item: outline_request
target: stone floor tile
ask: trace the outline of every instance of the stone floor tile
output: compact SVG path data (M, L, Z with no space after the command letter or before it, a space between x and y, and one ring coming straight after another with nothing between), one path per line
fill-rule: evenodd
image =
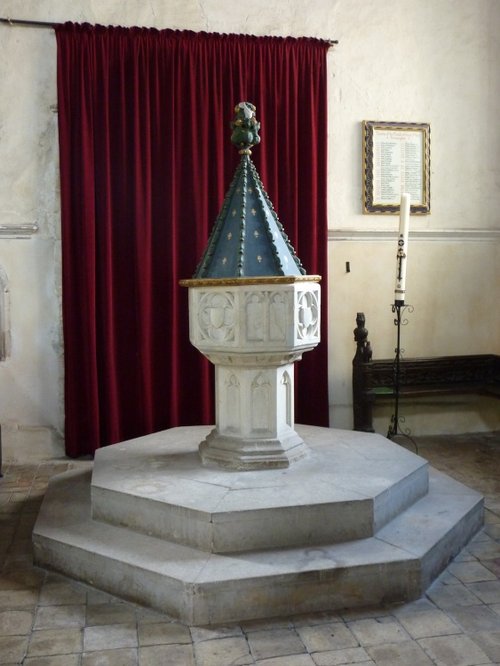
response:
M31 514L36 515L39 513L40 508L43 498L41 497L28 497L27 502L23 503L22 508L21 515Z
M34 526L37 516L29 514L27 515L21 515L17 526L15 530L15 539L31 539Z
M452 560L456 562L477 561L477 559L473 554L468 551L466 547Z
M293 616L291 620L296 628L304 626L312 626L320 624L339 622L343 622L343 621L338 611L330 611L332 612L309 613Z
M306 651L303 643L294 629L275 629L249 633L247 638L251 653L255 659L264 659L274 657L305 653Z
M77 605L86 603L86 590L78 585L70 582L47 582L42 587L40 592L39 605L44 606L69 605Z
M241 666L254 663L254 660L249 651L249 646L244 637L230 637L197 642L194 646L197 666Z
M68 461L60 462L46 461L42 461L39 465L36 471L36 478L41 478L45 477L49 478L54 475L67 471L68 469L72 469L78 466L73 462Z
M490 604L489 606L488 604L488 608L497 614L500 615L500 604Z
M42 586L45 579L45 572L40 569L33 569L29 570L13 571L9 573L3 573L0 577L0 590L35 590L39 591ZM39 598L37 593L34 598L35 599Z
M436 606L429 599L425 597L421 597L420 599L411 602L400 604L396 604L390 608L391 614L398 618L402 615L410 613L422 612L436 610Z
M260 666L316 666L311 656L306 654L302 655L298 655L279 657L268 659L261 660L254 662Z
M105 603L94 605L87 605L86 616L86 626L112 624L123 624L135 622L135 612L133 607L127 604L119 603Z
M499 558L488 560L483 560L482 563L485 567L489 570L498 578L500 578L500 556Z
M460 584L461 581L456 577L448 570L445 570L436 580L436 582L438 582L444 585L455 585Z
M486 605L475 606L459 607L453 609L449 609L448 613L453 620L467 633L471 633L483 630L500 631L500 615L497 614Z
M453 636L425 638L418 641L420 645L437 666L474 666L491 663L486 653L470 638L465 635L453 635Z
M445 610L450 607L472 605L477 605L480 601L478 597L467 587L460 583L456 585L444 585L441 583L434 583L427 591L428 598L440 608Z
M1 494L0 496L0 542L4 543L9 545L16 532L22 516L13 516L9 514L5 515L2 513Z
M404 665L419 666L432 666L433 663L420 646L413 641L408 641L400 643L368 647L366 652L371 656L375 663L385 666L400 666Z
M338 612L343 621L347 621L374 618L388 617L391 613L390 608L374 607L368 607L362 608L344 609Z
M492 512L500 516L500 499L493 495L485 494L484 501L485 507Z
M3 570L4 572L8 572L22 570L30 570L33 566L34 562L33 559L33 555L29 553L26 554L22 553L20 554L7 552L4 557Z
M137 647L138 643L137 635L137 631L135 623L100 625L85 627L84 632L83 642L85 652L123 648Z
M12 493L17 489L17 481L16 476L13 472L12 474L4 474L2 478L0 478L0 496L2 503L8 502Z
M46 490L47 484L43 483L40 483L35 479L32 483L30 490L29 499L39 499L43 501L43 498Z
M4 636L0 638L0 664L16 663L17 664L21 662L26 652L28 644L28 636Z
M13 492L9 498L9 502L12 503L16 503L25 502L28 498L28 491L25 490L23 491L20 490L18 491Z
M82 630L79 628L61 628L56 629L33 631L28 649L28 656L43 656L73 653L79 653L82 649Z
M270 629L289 628L293 626L292 618L284 617L279 617L275 618L265 619L245 620L240 623L242 630L246 633L253 631L259 631L263 629Z
M22 662L26 666L80 666L80 654L70 654L66 655L60 655L41 657L28 657Z
M493 539L497 541L500 541L500 521L493 524L489 524L484 526L484 532Z
M480 600L487 604L500 603L500 581L498 580L483 582L468 584L468 589L474 593Z
M365 649L360 647L349 648L331 651L313 653L311 656L316 666L341 666L355 664L360 664L373 663Z
M29 488L30 484L34 481L34 476L30 474L30 480L26 479L23 482L22 478L23 476L23 471L16 466L11 469L10 473L4 473L2 478L0 480L0 486L2 493L5 493L14 491L18 488L27 487Z
M42 606L37 609L35 617L34 629L54 629L66 627L83 627L85 624L85 605L72 605L64 606L60 606Z
M48 571L46 575L46 578L45 583L49 584L56 583L63 583L72 582L66 577L61 574L56 572ZM74 584L77 585L76 581Z
M155 610L146 608L141 606L135 606L136 617L138 622L142 624L150 623L169 622L175 621L174 619L166 614Z
M500 556L500 544L490 537L485 540L472 543L469 543L467 547L468 551L480 560L495 559Z
M1 590L0 588L0 610L9 610L18 609L35 608L39 594L39 590L25 589L13 589Z
M19 538L15 535L10 545L8 550L9 554L16 555L23 555L27 554L32 555L33 547L31 538Z
M468 545L471 545L476 544L482 542L486 542L490 541L490 538L483 527L482 529L477 532L471 540L470 540Z
M208 640L219 638L243 636L242 626L236 625L205 627L198 627L194 626L190 628L192 638L195 643L199 641Z
M32 487L30 498L31 496L40 503L40 507L48 487L48 483L35 482Z
M500 631L482 631L474 633L473 638L474 642L482 649L495 664L500 664Z
M411 637L415 639L419 638L461 633L461 628L454 623L447 614L437 608L431 610L400 614L399 621Z
M492 580L497 579L494 573L479 562L475 561L473 562L454 562L449 565L448 570L457 578L462 582L466 584L468 583Z
M195 666L195 663L192 645L173 645L152 646L139 648L138 655L138 662L139 666L166 666L171 664L173 666ZM209 666L209 661L205 665L202 661L198 661L196 666ZM217 666L223 666L221 661ZM216 661L213 665L216 666ZM237 662L234 662L236 666Z
M138 662L138 651L134 648L120 648L122 649L117 649L84 653L82 654L81 666L137 666ZM160 666L160 661L158 665Z
M33 614L28 611L15 610L11 611L0 611L0 636L19 635L29 634L31 632L33 623Z
M0 509L0 513L3 515L13 516L21 513L22 507L22 503L11 503L9 494L9 499L1 504Z
M391 643L396 643L408 640L409 636L400 624L393 618L389 618L371 619L361 620L348 623L349 628L363 647Z
M96 589L89 588L87 591L87 603L90 605L98 605L100 604L117 602L118 600L116 598L109 594Z
M138 625L138 637L139 645L143 646L167 644L191 644L191 635L188 627L179 623L171 622L164 622L160 623L147 623Z
M500 515L498 515L494 513L490 510L486 509L484 513L484 520L485 526L492 524L500 524Z
M307 649L310 653L335 650L354 647L359 645L358 641L349 628L342 623L331 623L327 624L317 625L312 626L298 627L297 631L302 641Z

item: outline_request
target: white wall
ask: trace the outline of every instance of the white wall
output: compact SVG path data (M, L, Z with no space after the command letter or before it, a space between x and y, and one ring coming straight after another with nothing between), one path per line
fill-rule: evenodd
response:
M279 0L275 4L260 0L238 6L226 0L71 0L3 0L1 16L56 22L69 21L274 35L313 36L340 40L329 56L329 172L330 282L327 289L330 302L330 379L333 426L351 427L351 362L354 351L352 332L357 311L364 311L376 357L390 356L395 343L391 309L397 217L361 214L361 120L429 122L431 126L431 215L411 218L407 298L416 308L404 333L407 355L419 355L500 352L500 316L497 304L500 288L500 170L497 159L500 152L500 80L496 73L500 56L500 3L496 0ZM0 26L0 264L10 281L11 355L0 366L0 417L11 456L25 439L17 432L34 433L31 454L46 454L58 439L39 437L44 427L61 436L64 428L62 342L60 310L60 264L56 92L56 46L53 30ZM433 419L417 414L413 422L417 434L425 428L459 430L499 427L497 405L475 405L466 419L453 416ZM7 238L3 225L28 226L35 222L40 230L22 239ZM351 273L345 273L345 262L350 261ZM381 414L380 430L387 428Z
M347 427L351 425L351 363L356 312L364 311L375 357L393 357L396 339L390 303L393 299L396 248L395 235L399 220L393 216L362 215L361 147L362 143L360 120L427 122L431 124L431 215L412 216L408 257L407 300L415 309L402 335L407 356L500 352L500 313L496 304L500 295L500 123L500 78L497 71L500 60L500 4L496 0L472 2L457 0L386 1L382 2L339 2L335 28L340 44L331 58L330 105L332 134L331 138L330 259L330 380L333 424ZM425 404L408 415L408 423L415 434L489 429L500 426L500 403L476 400L471 410L463 408L467 401L455 408L444 400L434 412ZM387 417L375 425L380 432L387 432ZM350 261L351 273L345 273L345 261Z

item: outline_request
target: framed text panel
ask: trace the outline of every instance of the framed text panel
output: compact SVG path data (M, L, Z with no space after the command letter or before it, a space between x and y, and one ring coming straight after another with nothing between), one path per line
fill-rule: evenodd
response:
M363 213L394 214L399 212L402 192L410 194L411 200L411 214L430 214L430 124L418 123L363 121Z

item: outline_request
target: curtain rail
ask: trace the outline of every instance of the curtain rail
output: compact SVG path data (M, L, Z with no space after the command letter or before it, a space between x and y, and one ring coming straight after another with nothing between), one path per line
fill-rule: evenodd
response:
M26 20L6 18L0 18L0 23L9 24L7 25L16 26L18 25L28 27L33 27L54 28L57 24L55 23L39 21L30 20Z
M17 19L7 18L0 18L0 23L6 24L12 26L12 27L17 26L31 27L44 28L54 28L59 24L49 22L30 20ZM337 45L339 43L338 40L328 40L327 40L331 46Z

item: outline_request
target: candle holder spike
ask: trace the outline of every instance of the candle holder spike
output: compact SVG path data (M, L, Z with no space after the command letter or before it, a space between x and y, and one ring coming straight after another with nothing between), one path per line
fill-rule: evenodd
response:
M401 366L401 360L405 351L401 346L401 327L405 326L409 323L408 319L404 316L406 312L413 313L414 307L401 301L396 300L391 306L393 315L395 313L394 324L397 329L395 356L393 366L394 411L391 417L387 435L388 439L393 440L398 436L407 438L413 445L417 454L418 448L416 443L411 436L411 430L402 426L405 422L405 417L399 415L399 406L401 382L402 371Z

